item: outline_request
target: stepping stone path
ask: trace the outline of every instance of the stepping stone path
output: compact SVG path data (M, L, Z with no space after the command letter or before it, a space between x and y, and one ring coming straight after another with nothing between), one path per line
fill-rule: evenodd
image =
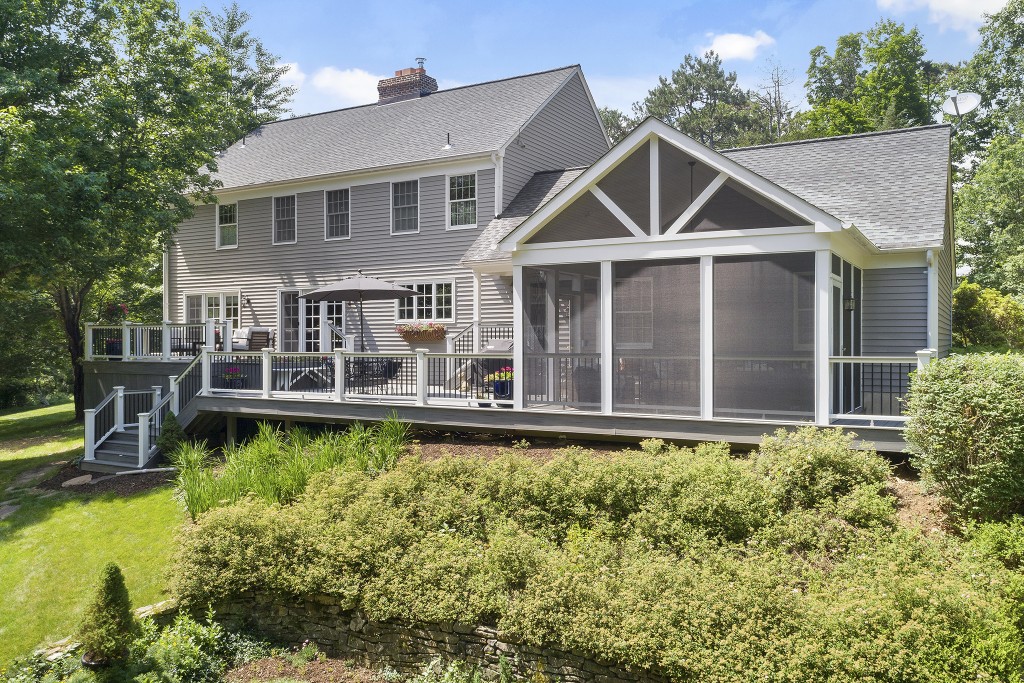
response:
M11 483L9 489L23 488L45 475L54 473L67 464L67 461L59 461L40 467L28 470L18 475Z
M61 486L64 488L86 485L92 483L93 478L91 474L85 474L62 482Z
M21 505L13 504L0 504L0 521L11 515L19 509Z

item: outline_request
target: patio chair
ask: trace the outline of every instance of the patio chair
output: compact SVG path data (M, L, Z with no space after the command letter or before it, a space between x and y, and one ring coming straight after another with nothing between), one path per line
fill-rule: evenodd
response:
M274 330L267 328L250 327L248 341L246 350L251 351L261 351L267 348L273 348L274 344Z

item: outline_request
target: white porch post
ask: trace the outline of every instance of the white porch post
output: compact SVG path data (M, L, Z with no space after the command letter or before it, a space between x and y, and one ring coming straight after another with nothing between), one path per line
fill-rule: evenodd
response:
M416 357L416 405L421 406L426 405L428 396L428 362L427 355L428 349L415 349Z
M923 370L929 366L931 362L937 355L937 350L932 348L929 348L920 350L916 351L917 361L917 370Z
M335 394L334 399L339 402L344 401L345 389L345 362L344 351L340 349L334 349L334 356L335 369L334 380L334 388Z
M513 308L513 365L516 379L513 383L513 393L514 409L519 410L524 409L524 387L526 372L524 360L525 356L525 339L523 313L523 267L516 264L513 268L513 290L512 294Z
M455 339L457 335L454 333L447 333L445 338L446 340L446 353L455 353Z
M214 345L204 345L201 352L202 395L210 395L212 387L212 377L211 354L214 350Z
M122 322L122 351L121 355L123 360L126 360L130 358L131 342L131 329L127 320Z
M171 320L165 320L162 322L161 333L161 353L163 360L170 360L171 356Z
M216 321L213 319L206 319L205 328L204 349L207 347L214 351L216 337L215 333L216 325Z
M85 461L91 461L95 459L95 426L96 422L95 417L96 409L84 409L84 444L85 448L84 457Z
M262 393L263 398L270 398L271 394L272 378L272 360L270 348L264 348L262 351L262 356L261 360L263 380Z
M655 236L659 235L660 231L661 218L660 211L660 174L659 151L659 138L655 136L650 139L650 173L649 178L650 192L650 235Z
M546 282L545 350L549 356L546 360L547 385L546 389L548 402L555 402L556 368L556 359L554 355L558 349L557 318L557 297L558 277L557 270L549 268ZM557 382L561 382L560 376Z
M601 261L600 266L600 354L601 410L602 414L611 414L613 405L613 348L612 324L613 306L613 265L611 261Z
M700 328L701 326L699 357L700 375L700 419L709 420L713 419L713 382L714 378L713 365L713 256L702 256L700 263Z
M160 401L162 397L162 386L156 385L151 386L152 392L152 406L155 407Z
M480 332L481 310L481 285L480 274L474 270L473 275L473 344L472 348L474 353L480 352L482 348Z
M85 327L84 348L84 358L87 362L93 360L93 354L94 334L93 323L86 323Z
M180 395L177 389L177 376L169 376L169 390L171 395L170 404L170 411L173 412L177 417L180 410Z
M331 350L331 330L328 325L327 302L319 302L319 317L320 321L319 334L320 353L329 353Z
M829 359L830 353L831 314L830 309L831 298L830 294L831 282L831 250L823 249L815 252L815 417L815 424L826 427L829 423L831 396L830 367Z
M116 431L124 431L125 417L125 403L124 398L125 386L115 386L114 389L116 393L115 406L115 427Z
M232 340L234 331L233 326L233 321L231 318L227 318L224 322L224 328L222 346L224 352L229 353L233 352L233 344Z
M355 334L345 334L344 336L345 344L345 348L350 352L354 352L358 350L355 347Z
M138 415L139 423L138 450L138 466L140 469L144 467L148 458L148 453L150 449L150 436L148 426L148 420L151 412L145 412Z

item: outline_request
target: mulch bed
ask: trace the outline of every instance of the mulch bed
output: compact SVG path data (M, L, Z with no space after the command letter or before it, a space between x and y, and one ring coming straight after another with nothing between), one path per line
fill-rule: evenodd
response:
M226 680L230 683L245 683L251 681L272 681L282 679L291 679L315 683L384 683L384 678L378 673L369 669L349 665L340 660L330 659L323 659L310 662L297 667L279 658L266 658L249 663L227 673Z
M89 473L84 472L78 468L76 462L69 462L53 475L39 484L35 488L46 490L53 490L82 495L97 495L111 493L115 493L119 495L131 495L145 492L158 487L164 486L173 481L175 472L161 472L112 476L101 473L92 473L94 480L103 479L95 483L78 486L62 487L63 482Z
M542 461L550 460L559 450L568 446L578 446L602 454L618 452L628 448L639 448L634 442L579 441L550 438L433 431L417 431L410 436L413 441L411 452L418 453L424 460L434 460L445 456L464 457L478 457L486 459L494 459L510 452ZM514 448L513 444L524 439L530 444L528 448Z

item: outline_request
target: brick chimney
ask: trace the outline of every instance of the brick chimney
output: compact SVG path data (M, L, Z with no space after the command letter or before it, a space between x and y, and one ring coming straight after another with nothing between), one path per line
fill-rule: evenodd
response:
M378 104L383 104L421 97L437 91L438 87L437 81L427 74L423 64L424 58L417 58L418 66L395 71L395 77L380 80L377 85L379 97Z

